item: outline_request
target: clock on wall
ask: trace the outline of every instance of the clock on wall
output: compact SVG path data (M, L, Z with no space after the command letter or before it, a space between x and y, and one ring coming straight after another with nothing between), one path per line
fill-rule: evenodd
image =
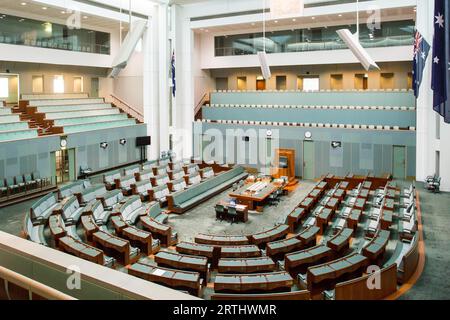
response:
M312 137L312 133L310 131L306 131L308 132L305 132L305 138L307 139L311 139Z
M64 149L62 150L66 149L67 145L67 137L61 137L60 144L61 149Z

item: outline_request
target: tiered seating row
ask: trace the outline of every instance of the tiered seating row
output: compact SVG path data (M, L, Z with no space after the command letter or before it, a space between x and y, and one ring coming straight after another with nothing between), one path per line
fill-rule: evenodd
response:
M13 114L11 109L6 107L0 106L0 142L34 138L38 136L38 131L34 129L30 129L27 122L22 122L18 114Z

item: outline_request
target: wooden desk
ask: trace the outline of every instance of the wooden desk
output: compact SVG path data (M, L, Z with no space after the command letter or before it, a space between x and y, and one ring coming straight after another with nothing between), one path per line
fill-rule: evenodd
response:
M56 247L58 247L59 241L59 239L66 236L67 234L63 226L62 216L60 215L54 215L50 216L48 221L50 232L54 239Z
M375 236L363 249L362 254L373 262L378 264L383 257L385 250L390 238L390 231L380 230Z
M208 258L204 257L193 256L170 252L160 252L155 255L155 261L159 266L166 267L188 271L199 272L202 278L207 282L209 278L209 269Z
M307 214L308 213L311 212L312 209L316 203L314 199L314 198L307 197L300 203L298 207L301 208L303 208Z
M110 256L114 257L125 265L135 262L140 257L137 255L134 260L130 258L130 252L131 250L129 242L107 233L102 231L98 231L92 235L93 243L95 247L100 248Z
M316 218L316 226L320 228L319 234L323 234L323 233L331 220L332 220L333 216L335 211L327 207L323 209ZM335 198L331 198L333 201L333 199L336 200Z
M210 245L206 245L194 243L182 242L176 245L176 251L182 254L184 254L194 256L198 256L207 257L211 263L214 256L214 251L215 247Z
M347 219L347 227L351 229L355 232L356 232L358 225L358 224L361 219L362 215L362 211L358 209L352 209Z
M140 221L144 229L148 230L154 238L159 239L162 245L168 247L177 244L177 237L172 235L172 227L159 223L148 216L141 216Z
M286 255L284 260L285 262L285 268L294 278L300 273L305 273L307 268L312 265L326 261L332 258L333 254L332 250L328 247L323 245L316 246Z
M304 208L296 208L294 211L289 214L287 218L287 222L289 226L289 232L291 233L295 232L295 231L300 224L302 219L304 219L307 214Z
M300 240L301 240L302 243L304 248L308 248L316 245L317 236L320 232L320 228L316 226L312 226L308 227L295 237Z
M191 294L201 297L203 281L198 272L191 272L169 269L167 268L157 267L142 263L136 263L128 268L128 274L175 289L187 291Z
M283 260L285 255L292 252L302 249L304 246L303 242L299 239L294 237L289 239L273 242L268 243L266 247L266 255L270 257L275 261L279 260Z
M158 251L159 247L153 250L153 241L151 233L138 229L132 226L128 226L122 230L121 237L129 241L130 241L131 245L138 248L147 255L149 255Z
M241 273L243 274L248 273L259 273L275 271L277 267L275 263L271 258L267 257L258 257L256 258L223 258L219 260L218 265L218 273Z
M369 264L369 260L365 257L356 253L355 253L348 256L316 266L307 268L307 286L309 291L312 292L322 291L324 289L331 288L345 276L360 277L363 273L365 267Z
M314 188L314 189L318 189L322 191L323 192L327 189L328 185L327 181L323 180L321 181L317 184L316 185Z
M95 222L92 215L85 215L81 217L81 224L85 232L86 237L88 242L92 242L93 241L92 236L95 233L99 230L99 228L97 224Z
M286 272L274 272L274 273L247 275L229 275L221 274L217 275L214 285L215 292L224 292L222 293L231 292L276 292L291 291L291 288L294 282L291 276Z
M369 191L370 193L369 189L362 188L364 189L361 189L357 196L357 198L359 198L367 200L369 196Z
M370 181L364 181L362 185L362 189L369 190L367 191L373 190L372 186L372 182Z
M348 228L344 228L337 233L328 241L326 245L330 248L337 254L344 251L349 249L350 241L351 238L353 234L353 229Z
M100 250L83 243L69 236L59 238L59 248L63 251L83 259L100 265L104 265L104 253Z
M245 245L249 244L249 239L245 236L232 236L218 235L198 234L195 238L195 243L201 244L205 244L223 246L234 246Z
M248 236L248 239L249 237L251 243L256 245L262 249L265 247L268 242L270 242L285 238L289 231L289 226L284 224L276 227L270 230L255 234Z
M244 222L244 223L248 221L248 206L244 205L235 205L238 221ZM225 201L221 201L217 204L224 207L224 211L222 218L225 218L225 220L230 220L234 217L229 215L228 214L228 209L231 205L229 202ZM220 219L219 213L216 212L216 219Z
M380 221L382 231L383 230L389 230L393 222L393 211L389 210L382 210L382 215Z
M272 183L268 183L261 189L257 189L257 191L250 191L254 188L258 187L258 185L264 186L263 182L257 182L249 186L248 185L228 195L232 198L236 198L239 204L247 205L249 210L255 210L258 205L263 205L267 198L273 193L281 187L276 185Z
M262 252L261 251L257 246L253 245L243 245L241 246L224 246L220 247L220 258L247 258L258 257L262 256Z

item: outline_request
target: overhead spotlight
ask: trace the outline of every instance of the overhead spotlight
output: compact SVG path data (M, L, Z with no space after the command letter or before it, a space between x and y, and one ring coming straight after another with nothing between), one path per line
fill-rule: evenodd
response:
M101 142L100 144L100 148L105 149L110 145L106 142Z
M120 139L119 141L120 145L124 146L125 144L126 146L127 140L125 139Z
M375 69L380 70L379 66L376 63L370 56L366 50L364 49L355 35L353 35L349 29L343 29L336 31L339 36L349 48L355 56L367 71Z

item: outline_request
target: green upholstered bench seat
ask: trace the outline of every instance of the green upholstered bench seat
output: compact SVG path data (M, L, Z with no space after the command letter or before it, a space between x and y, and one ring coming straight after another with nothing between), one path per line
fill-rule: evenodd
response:
M162 209L159 204L160 203L156 203L149 208L149 216L159 223L163 224L167 222L169 217L168 214L164 213Z
M31 129L25 129L27 130L12 131L8 131L0 132L0 142L5 141L10 141L26 139L37 138L38 134L37 130Z
M46 100L48 99L40 100L36 100L30 101L29 105L33 107L48 106L53 106L72 105L93 104L97 104L104 103L104 99L102 98L90 98L88 99L56 99Z
M110 121L114 121L125 120L129 117L125 114L116 114L114 115L105 115L86 117L79 117L64 119L55 120L54 122L54 126L62 126L75 125L91 123L103 122Z
M7 115L11 114L11 109L6 107L3 107L2 102L1 100L0 102L0 116L3 115Z
M220 174L201 183L191 187L184 191L177 192L172 195L167 197L169 201L169 210L174 212L181 213L187 210L206 199L211 197L225 189L237 181L244 179L247 175L244 170L244 168L239 166L229 171Z
M41 106L37 107L37 112L40 113L54 112L77 111L81 111L98 110L112 108L112 105L107 103L94 103L96 104L92 104L70 105L59 105L45 106Z
M100 116L105 115L120 114L120 110L116 108L103 108L105 109L91 110L80 111L78 110L71 111L51 112L46 112L45 115L45 119L48 120L54 120L71 118L80 117L85 117Z
M9 123L20 122L20 118L18 114L6 114L4 115L0 115L0 124L3 123Z
M128 119L126 120L112 121L100 122L89 124L72 125L68 126L64 126L64 133L73 133L89 131L96 130L122 127L136 125L136 120L132 119Z
M11 131L16 131L27 130L29 129L28 124L27 122L13 122L11 123L0 123L0 132Z
M86 93L58 93L44 94L40 93L38 94L22 94L21 96L21 100L49 100L53 100L78 99L86 99L90 96Z

